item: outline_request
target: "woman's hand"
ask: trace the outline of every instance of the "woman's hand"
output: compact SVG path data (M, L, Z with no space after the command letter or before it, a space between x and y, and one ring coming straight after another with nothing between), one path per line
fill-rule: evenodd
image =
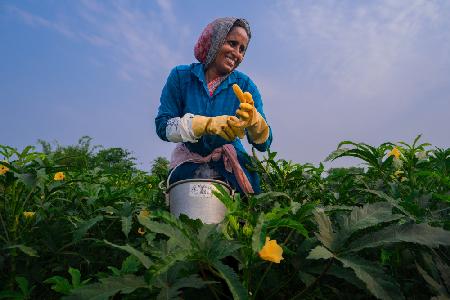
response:
M198 116L194 116L192 123L193 132L196 137L200 137L205 134L219 135L223 138L228 141L233 141L236 137L243 138L244 136L244 128L236 127L229 126L229 122L239 122L238 118L234 116L223 115L221 116L212 117Z
M240 100L240 105L235 114L239 117L239 121L233 120L229 120L228 123L231 128L247 128L250 136L254 143L259 144L264 143L269 136L269 128L266 122L259 112L255 108L253 99L251 94L248 92L243 93L241 89L237 84L233 84L233 90L236 96Z

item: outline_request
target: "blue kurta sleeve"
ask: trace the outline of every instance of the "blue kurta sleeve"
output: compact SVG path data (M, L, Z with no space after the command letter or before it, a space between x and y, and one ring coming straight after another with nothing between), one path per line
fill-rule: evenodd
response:
M178 72L176 67L170 73L166 83L162 91L160 99L160 104L157 115L155 119L156 131L158 136L163 140L168 141L166 134L166 129L168 120L172 118L178 117L182 117L182 97L180 89L180 81Z
M263 109L263 105L262 101L261 96L255 84L249 79L248 88L248 93L249 91L252 95L254 102L255 107L257 110L266 121L267 125L268 124ZM247 135L247 139L249 143L253 145L258 151L264 152L268 150L272 142L273 137L272 136L272 131L269 125L269 136L267 140L263 143L259 144L254 143L250 138L248 134Z

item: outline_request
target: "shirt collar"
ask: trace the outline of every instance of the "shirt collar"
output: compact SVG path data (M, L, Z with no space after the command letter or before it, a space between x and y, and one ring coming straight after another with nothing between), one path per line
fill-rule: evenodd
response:
M191 70L191 71L204 85L207 90L207 85L205 75L204 68L203 70L204 65L201 63L195 63ZM228 86L237 82L237 76L234 70L228 76L219 86L215 92L215 94L219 93L222 90L228 87Z
M191 67L191 72L198 77L198 79L202 82L206 84L206 80L204 71L203 70L203 64L199 63L194 63L192 69Z

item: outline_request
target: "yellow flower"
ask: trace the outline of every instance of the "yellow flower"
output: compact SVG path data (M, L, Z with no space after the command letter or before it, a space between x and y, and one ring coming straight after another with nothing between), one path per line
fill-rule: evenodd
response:
M399 158L401 154L397 147L395 147L389 152L388 156L393 156L398 159L399 159Z
M9 171L9 168L3 165L0 165L0 175L3 175Z
M141 227L139 227L137 232L139 233L137 234L144 235L145 234L145 230Z
M36 212L30 211L24 211L23 214L25 218L30 218L34 217L35 213Z
M54 176L54 180L56 181L60 181L64 180L65 176L63 172L57 172Z
M266 240L265 244L259 253L259 256L264 260L270 261L276 263L280 263L280 261L285 258L282 257L283 249L278 245L276 240L270 240L270 238L266 236Z
M144 217L148 217L150 215L150 211L147 210L147 209L143 209L139 212L139 216Z

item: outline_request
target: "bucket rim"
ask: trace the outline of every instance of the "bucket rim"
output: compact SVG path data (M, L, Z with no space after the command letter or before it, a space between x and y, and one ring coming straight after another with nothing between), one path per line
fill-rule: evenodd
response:
M221 185L225 187L229 190L230 194L233 191L230 185L223 181L215 179L201 178L194 178L192 179L187 179L178 181L168 186L166 190L166 193L169 193L171 189L178 185L191 182L201 182L216 183Z

